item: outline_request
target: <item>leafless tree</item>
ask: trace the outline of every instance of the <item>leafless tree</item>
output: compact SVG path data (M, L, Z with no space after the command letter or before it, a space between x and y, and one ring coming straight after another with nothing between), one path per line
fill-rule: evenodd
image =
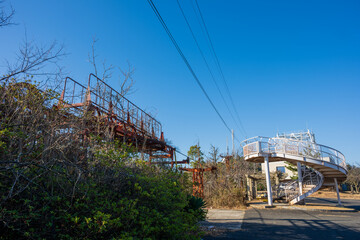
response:
M360 167L358 167L354 165L348 165L348 173L347 178L345 182L346 183L350 185L351 191L353 193L359 193L360 187Z
M207 160L208 162L213 164L217 164L218 160L219 162L220 157L219 152L219 148L214 146L215 145L211 145L210 148L210 152L208 153Z
M96 45L99 40L95 37L94 36L92 40L91 51L88 55L88 60L91 65L92 65L94 72L94 74L100 78L104 81L106 81L112 78L115 70L118 69L120 72L122 76L119 80L120 84L121 84L119 93L123 96L126 96L134 92L134 84L135 82L133 78L134 70L134 69L130 63L128 61L128 66L126 70L124 70L120 67L116 67L112 64L108 65L105 59L102 62L102 71L99 71L98 62L98 56L96 52Z
M59 64L59 60L65 55L63 47L55 42L49 45L45 46L39 46L32 42L25 40L23 44L20 47L14 63L7 62L7 69L0 79L0 82L6 82L12 79L20 79L20 78L29 80L33 77L37 76L37 81L42 81L43 85L50 80L58 80L62 78L62 68Z
M33 42L28 40L25 32L25 39L20 46L18 54L17 54L14 62L6 61L7 69L2 72L0 76L0 83L4 83L11 79L16 80L20 78L30 80L31 77L37 76L37 81L44 80L55 79L55 78L59 79L62 69L57 62L65 55L63 47L55 41L48 45L42 46L38 45ZM10 12L6 12L5 8L1 5L5 2L0 0L0 28L6 26L14 24L12 21L15 11L11 6Z
M124 96L126 96L134 92L135 91L134 88L135 80L133 79L134 69L130 63L128 61L128 66L127 70L122 70L120 67L119 69L123 76L123 80L119 80L123 82L121 82L120 94Z
M6 26L15 24L12 20L15 14L15 11L11 6L9 11L7 11L3 5L4 3L4 1L0 1L0 28Z
M204 173L204 191L205 199L210 206L215 207L237 207L245 205L246 189L246 175L254 173L254 165L245 161L238 153L234 153L234 157L229 158L228 163L218 162L215 164L217 168L215 174L208 172ZM208 164L214 165L212 161L208 161ZM217 147L214 147L211 153L214 154L214 150Z
M104 81L112 77L114 66L112 65L107 66L106 61L107 60L103 60L102 65L103 68L101 76L99 75L100 73L98 70L98 66L97 59L98 57L96 53L96 45L98 41L98 39L94 36L92 40L91 51L88 55L89 63L93 66L94 72L95 75L99 77Z

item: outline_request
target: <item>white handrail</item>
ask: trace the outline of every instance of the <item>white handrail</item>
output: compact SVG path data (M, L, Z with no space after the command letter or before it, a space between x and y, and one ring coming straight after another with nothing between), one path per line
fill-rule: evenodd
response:
M244 140L241 144L243 147L243 151L244 157L256 153L283 153L303 157L307 157L324 161L330 162L342 167L346 170L347 169L345 156L339 151L333 148L323 145L314 143L307 141L301 141L290 139L274 137L276 138L263 137L259 136Z

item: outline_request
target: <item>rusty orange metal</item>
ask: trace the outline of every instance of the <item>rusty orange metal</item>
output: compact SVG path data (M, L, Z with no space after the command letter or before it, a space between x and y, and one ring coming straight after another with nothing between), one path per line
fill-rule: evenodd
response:
M70 108L79 109L83 112L85 111L93 115L94 119L100 119L102 124L111 129L114 139L120 139L128 143L136 146L138 150L149 155L149 163L154 159L171 159L169 163L173 165L174 159L175 148L166 143L161 123L154 118L149 114L140 108L99 78L93 74L90 74L88 80L88 86L86 87L68 76L65 80L64 87L57 105L57 109ZM93 130L90 122L87 130L87 134L91 133Z
M193 196L202 198L204 197L203 188L204 190L203 183L203 176L204 172L217 170L217 168L213 166L213 167L204 168L198 167L200 168L179 168L179 170L185 171L192 172L193 176Z

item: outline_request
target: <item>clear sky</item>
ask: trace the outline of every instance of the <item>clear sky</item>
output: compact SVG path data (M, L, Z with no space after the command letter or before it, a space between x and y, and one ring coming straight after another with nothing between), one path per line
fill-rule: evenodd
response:
M236 107L246 132L241 132L231 117L216 88L204 63L175 0L153 0L176 40L207 91L229 126L233 128L238 139L255 136L273 136L278 132L289 132L310 128L316 134L317 142L337 149L344 153L349 163L360 163L360 9L359 0L349 1L220 1L198 0L217 55ZM126 69L128 61L135 68L136 92L127 97L139 106L153 113L162 124L165 136L183 152L199 141L204 151L208 151L211 143L225 152L227 139L231 141L231 136L204 96L166 34L146 0L121 1L27 0L7 0L4 4L13 6L16 11L15 20L18 25L0 29L0 62L3 67L6 60L14 61L16 53L26 34L28 39L44 45L54 40L63 43L68 54L61 63L71 77L85 83L87 76L92 69L88 61L93 36L99 39L97 46L98 60L106 59L107 63ZM222 91L227 94L206 40L193 9L194 0L179 0ZM108 82L115 88L119 87L119 72Z

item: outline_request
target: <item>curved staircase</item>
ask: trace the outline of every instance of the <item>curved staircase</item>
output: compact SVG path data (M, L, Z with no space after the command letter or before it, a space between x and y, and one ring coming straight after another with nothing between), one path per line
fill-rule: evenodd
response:
M321 188L325 183L328 184L331 182L337 186L337 180L342 181L346 179L347 171L345 157L341 152L332 148L310 141L279 137L270 138L266 137L255 137L242 141L244 158L246 161L260 163L264 162L265 157L269 162L286 161L295 164L301 163L302 182L295 180L281 186L274 186L274 192L278 197L283 197L291 204L295 204L300 202L307 197Z

